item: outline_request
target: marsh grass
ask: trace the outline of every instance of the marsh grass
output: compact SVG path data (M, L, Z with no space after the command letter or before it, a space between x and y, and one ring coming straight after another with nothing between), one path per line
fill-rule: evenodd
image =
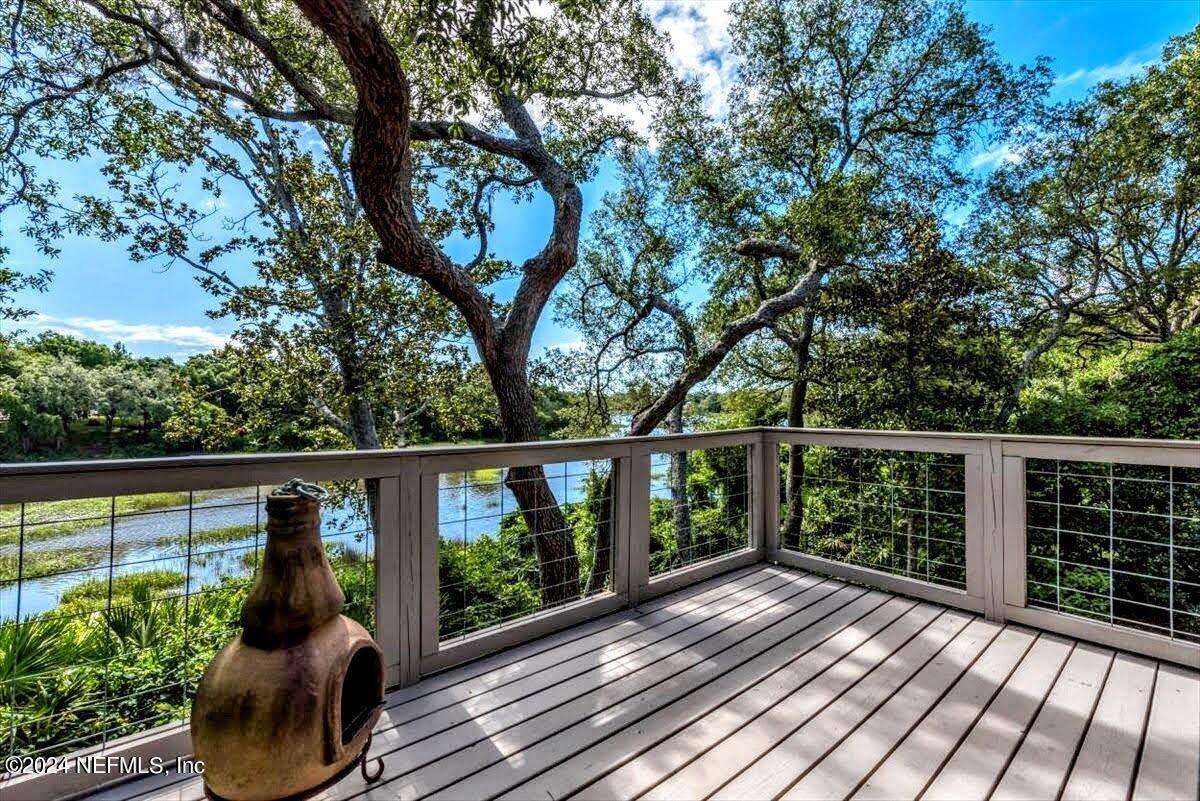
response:
M0 581L11 581L18 579L18 570L22 580L36 579L64 572L85 568L95 563L97 559L97 554L87 549L68 548L43 551L26 551L22 564L17 553L0 555Z
M25 542L47 540L104 524L114 510L118 515L186 505L190 496L187 492L166 492L116 497L115 501L108 497L27 503L24 507ZM22 504L2 504L0 508L0 546L19 542L22 519Z
M182 587L186 581L186 577L182 572L163 569L156 569L113 577L111 584L112 602L113 606L130 604L134 599L134 590L144 586L154 597L161 597L170 591ZM101 610L108 605L110 588L108 579L89 579L66 590L61 597L62 608L68 608L71 613Z
M200 545L225 543L239 541L253 536L258 527L254 523L249 523L197 531L193 531L190 536L186 534L161 537L155 543L159 545L181 545L186 546L190 543L193 547Z

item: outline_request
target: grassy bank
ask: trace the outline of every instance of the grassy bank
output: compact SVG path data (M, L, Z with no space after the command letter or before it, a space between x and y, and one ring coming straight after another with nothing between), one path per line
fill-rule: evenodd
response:
M18 579L18 572L23 580L35 579L72 570L82 569L96 562L97 557L95 553L84 549L56 549L47 551L26 552L22 561L17 554L0 555L0 581L10 581Z
M0 545L15 544L20 540L20 525L24 522L24 541L29 542L40 541L70 534L80 530L105 524L114 512L119 515L187 505L189 497L188 492L164 492L111 498L107 497L26 503L22 517L22 504L0 504Z
M190 535L173 535L160 538L155 542L159 545L179 545L186 546L190 543L193 548L200 545L227 543L238 541L252 537L258 527L254 524L240 524L235 525L192 532Z
M112 579L111 586L112 606L127 605L132 602L135 588L144 587L154 596L161 596L184 586L187 577L181 572L159 569L117 576ZM106 579L90 579L68 589L61 596L62 608L68 608L72 612L100 610L107 607L111 583Z

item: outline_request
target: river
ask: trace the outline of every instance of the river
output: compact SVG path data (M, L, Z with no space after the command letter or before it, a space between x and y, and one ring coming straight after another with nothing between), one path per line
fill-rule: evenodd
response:
M187 577L186 591L193 592L224 577L248 575L253 569L243 561L263 540L261 529L265 521L265 489L244 488L198 493L192 504L81 521L79 527L49 538L29 541L25 544L26 555L56 551L89 556L84 566L46 576L6 582L0 589L0 620L29 616L56 608L66 590L92 579L106 580L117 576L151 570L173 570ZM500 468L441 474L439 497L440 536L466 542L497 533L501 517L517 508L515 499L503 483ZM373 550L369 528L357 505L347 500L340 503L326 503L322 511L322 537L328 543L364 554ZM592 469L608 470L608 462L584 462L546 465L547 478L560 504L584 500L586 479ZM245 526L247 535L217 542L205 542L204 532ZM653 470L660 474L666 470L667 456L655 456ZM17 555L17 544L0 545L0 557ZM189 530L193 544L188 554Z

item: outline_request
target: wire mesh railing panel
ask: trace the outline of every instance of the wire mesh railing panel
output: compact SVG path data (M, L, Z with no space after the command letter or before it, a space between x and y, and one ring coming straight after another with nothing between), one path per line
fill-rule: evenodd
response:
M611 590L615 526L613 507L612 461L605 460L563 462L531 467L497 467L442 473L438 477L439 595L438 626L439 640L444 644L518 621L522 618Z
M260 563L265 540L265 498L271 488L245 487L213 491L165 493L5 505L0 510L0 748L6 756L47 756L89 747L187 717L197 681L212 656L239 631L240 608ZM366 487L353 481L326 485L331 493L322 510L322 537L329 559L347 596L346 613L372 628L374 612L374 547Z
M1026 461L1027 603L1032 606L1200 644L1200 468L1032 459Z
M655 454L651 455L649 575L653 577L742 550L750 546L749 514L752 506L748 465L748 446L734 445Z
M962 455L820 446L781 445L780 459L780 543L784 549L958 589L966 588L965 533L966 529L965 464Z

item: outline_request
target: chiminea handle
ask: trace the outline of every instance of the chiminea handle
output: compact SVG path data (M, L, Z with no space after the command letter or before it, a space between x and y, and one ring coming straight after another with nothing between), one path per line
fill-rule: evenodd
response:
M269 493L274 496L287 495L299 495L313 500L320 501L327 497L328 491L317 484L311 482L307 482L297 476L289 480Z

